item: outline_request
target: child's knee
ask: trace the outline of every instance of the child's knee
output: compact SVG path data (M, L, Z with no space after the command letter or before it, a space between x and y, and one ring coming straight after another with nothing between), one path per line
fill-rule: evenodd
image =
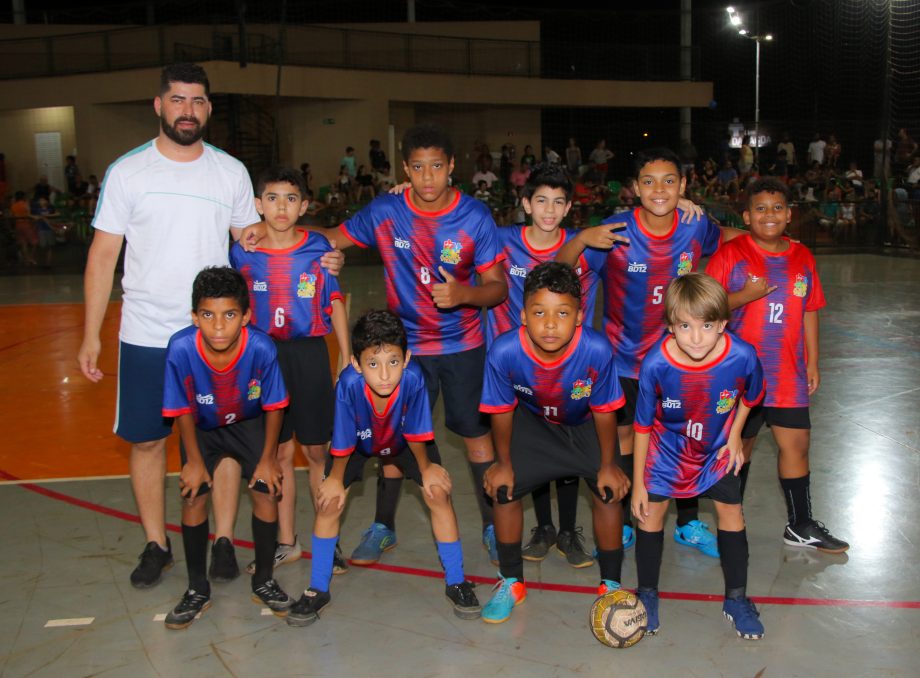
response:
M303 447L305 455L310 463L313 464L325 465L326 461L326 449L324 445L307 445Z
M253 513L259 520L266 522L273 522L277 520L278 510L277 498L265 493L254 490L250 490L251 500L252 501Z
M295 454L295 447L293 439L279 444L277 451L277 460L280 465L286 467L292 467L293 465Z
M451 506L450 495L446 492L439 485L431 489L431 497L424 493L423 494L425 502L431 510L444 510Z

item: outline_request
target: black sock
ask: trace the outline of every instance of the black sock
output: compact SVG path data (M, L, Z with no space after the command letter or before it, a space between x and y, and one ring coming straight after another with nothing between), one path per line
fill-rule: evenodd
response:
M387 478L379 474L377 481L377 488L375 522L385 525L389 529L395 531L395 514L400 495L403 478Z
M494 523L493 512L492 506L488 501L483 486L483 480L486 470L495 463L491 461L487 462L468 462L472 473L474 485L474 492L480 511L483 526L489 525Z
M523 568L522 547L520 542L516 543L504 543L497 540L497 549L499 557L500 571L503 578L514 578L519 581L523 581Z
M277 521L269 522L262 521L253 514L251 519L251 523L255 555L255 571L251 579L252 589L256 588L272 578L274 555L277 541L278 525Z
M209 523L207 519L202 523L193 527L182 523L182 535L189 583L188 588L195 591L209 594L210 588L207 578L207 558Z
M621 572L624 552L622 548L612 550L597 549L597 559L600 571L600 576L602 580L609 580L621 583Z
M799 525L811 519L810 484L810 473L802 477L789 479L780 478L780 481L787 507L788 524L792 526Z
M636 532L636 547L637 580L639 588L658 588L664 541L664 531L647 532L640 528Z
M745 491L751 464L751 462L747 462L742 465L739 475L740 479L740 489L742 501L744 499Z
M553 525L551 503L551 491L550 484L548 483L531 492L538 526Z
M675 500L675 504L677 511L677 526L682 527L694 520L698 520L699 516L699 502L697 497L692 497L688 498L680 498Z
M633 479L634 463L634 459L633 454L625 455L621 454L618 459L620 467L631 483ZM632 526L631 499L631 490L626 493L621 503L623 507L623 522L624 526Z
M578 477L570 477L572 478L557 479L556 484L560 531L567 531L574 532L576 525L576 519L578 495L579 488Z
M717 539L721 564L725 581L726 597L736 598L744 596L747 582L748 556L748 544L746 536L746 529L734 532L718 530Z

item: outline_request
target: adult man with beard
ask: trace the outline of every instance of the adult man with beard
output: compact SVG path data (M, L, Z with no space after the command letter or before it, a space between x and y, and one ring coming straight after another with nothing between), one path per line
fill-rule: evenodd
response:
M93 224L95 231L85 271L85 330L78 361L83 374L94 383L104 376L96 364L101 350L100 331L113 285L113 275L123 241L127 241L122 284L124 292L119 339L118 396L114 432L131 444L130 463L131 481L147 543L130 581L136 588L150 588L173 563L171 546L165 532L164 479L166 468L166 442L173 422L161 417L166 346L172 333L190 324L190 298L193 279L206 266L228 266L228 233L238 239L246 226L259 221L251 181L243 163L202 141L211 111L208 76L199 65L178 62L162 69L159 95L152 101L161 126L158 137L128 152L109 167L103 183ZM228 477L215 484L227 489L213 496L216 527L210 575L213 581L231 580L240 574L232 545L232 532L239 492L240 468L231 463L220 465Z

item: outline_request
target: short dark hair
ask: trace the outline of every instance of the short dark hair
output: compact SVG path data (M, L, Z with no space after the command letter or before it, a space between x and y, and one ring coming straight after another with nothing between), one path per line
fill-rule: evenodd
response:
M192 297L192 310L196 312L202 299L231 298L238 302L243 313L250 309L250 299L246 282L240 272L228 266L212 266L200 271L193 282Z
M572 201L573 185L567 172L560 163L542 162L536 164L532 169L523 189L522 198L530 199L534 193L539 187L544 186L555 189L563 189L567 202Z
M362 352L369 348L379 348L385 345L399 346L405 356L408 346L406 331L400 318L390 310L379 310L371 309L362 314L356 321L351 335L352 353L356 360L360 360Z
M572 296L580 307L582 291L578 276L572 267L560 262L550 261L541 264L532 269L525 279L524 288L524 301L541 289L546 289L556 294L563 294Z
M420 148L434 148L443 150L449 159L453 159L454 155L453 145L447 132L441 127L431 123L421 123L408 129L403 136L401 150L404 161L408 160L413 151Z
M678 155L670 149L665 147L655 147L639 151L634 162L634 167L635 175L638 179L642 169L648 164L659 160L672 163L676 168L678 176L683 176L682 164Z
M199 84L203 85L207 97L210 93L210 84L205 70L197 64L185 62L179 62L167 65L161 70L160 91L161 95L169 90L172 82L178 82L190 84Z
M791 200L791 194L789 188L786 183L775 177L767 176L758 179L751 183L747 190L747 194L746 209L750 209L754 196L761 193L781 194L787 205Z
M267 185L271 183L288 183L296 187L300 193L301 197L305 197L306 191L306 185L302 174L290 167L278 165L274 165L265 169L259 176L256 183L256 196L261 197L264 192Z

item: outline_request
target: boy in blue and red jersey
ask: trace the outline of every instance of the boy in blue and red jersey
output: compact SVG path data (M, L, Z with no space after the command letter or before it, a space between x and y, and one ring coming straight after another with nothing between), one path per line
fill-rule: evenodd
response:
M707 496L713 500L718 519L718 545L725 582L724 616L732 621L740 638L759 639L764 634L755 605L746 596L748 549L744 519L741 508L740 469L742 462L741 432L751 408L762 399L764 391L763 372L754 347L725 332L729 316L727 295L715 280L702 274L692 273L675 279L664 292L665 311L670 333L648 352L641 366L635 418L635 464L631 508L638 522L636 553L639 598L645 606L648 617L646 634L655 634L659 631L658 586L664 538L663 526L670 499Z
M562 223L572 205L572 183L562 166L554 163L540 163L533 168L522 190L522 206L533 222L526 226L511 226L499 229L499 241L505 257L502 263L508 287L508 296L502 303L488 311L489 346L498 335L519 327L524 303L524 285L527 274L539 264L552 260L565 242L575 236L575 232L562 229ZM523 548L523 559L536 562L542 561L552 546L575 568L588 567L595 562L585 550L581 529L575 526L578 494L578 477L557 479L556 484L560 528L558 536L552 518L550 486L546 485L534 491L533 499L538 525L532 529L530 542ZM586 262L580 261L577 269L582 287L581 310L590 323L593 317L598 275L589 269Z
M375 457L381 466L392 466L421 485L423 498L431 513L432 528L446 579L446 595L453 605L454 613L462 619L478 619L481 610L471 584L465 580L458 528L450 497L451 481L439 458L436 447L426 445L434 436L425 380L421 370L410 358L405 330L399 318L392 312L371 310L358 319L353 330L351 365L342 372L336 388L336 406L331 458L327 463L326 476L319 488L312 543L313 557L309 587L291 609L286 622L293 626L307 626L318 620L320 611L331 601L329 589L341 518L350 485L361 480L365 463Z
M573 476L582 477L595 496L592 506L594 530L601 576L599 595L618 589L623 557L621 538L623 513L619 503L630 483L617 464L616 411L624 402L608 340L582 323L581 284L572 267L556 262L547 262L536 267L526 278L521 326L498 337L490 348L480 409L492 415L492 430L497 460L485 475L485 489L495 502L495 522L501 575L492 598L481 611L485 622L503 623L526 597L521 544L523 516L521 497L553 480Z
M276 459L278 435L288 398L272 340L258 329L247 327L251 314L246 283L240 273L226 266L201 270L192 286L192 325L172 335L167 346L162 416L176 419L180 434L182 465L179 480L182 497L182 534L190 585L177 606L164 619L168 629L186 629L210 604L210 587L206 572L208 533L208 494L217 468L228 458L241 464L243 478L248 479L253 508L252 523L256 567L251 580L253 601L266 605L278 616L284 616L293 602L272 578L278 514L277 497L281 489L281 473Z
M248 252L237 242L230 251L230 262L246 279L252 305L252 323L274 339L283 376L290 392L290 404L284 415L277 458L282 472L282 491L279 503L279 530L274 567L297 561L302 554L295 527L296 479L294 468L295 444L299 445L308 462L311 496L314 500L325 469L326 447L331 437L333 420L334 394L325 337L334 331L339 349L339 370L347 364L350 349L344 300L336 277L328 274L321 264L321 256L333 250L327 239L296 227L297 220L308 208L302 174L290 168L275 166L263 171L257 182L256 207L267 225L265 236L255 251ZM336 573L348 570L343 557L337 553ZM251 573L254 567L252 562L247 570Z
M695 212L693 203L681 199L686 183L678 156L667 148L655 148L638 152L635 163L636 177L634 188L642 204L631 212L612 216L605 224L584 230L562 248L556 259L574 265L581 255L600 276L604 291L604 329L614 349L617 369L627 404L618 414L618 434L625 473L632 477L633 425L640 365L647 352L666 332L666 324L662 311L664 293L673 278L695 271L701 259L714 253L722 240L729 240L743 232L736 229L721 228L704 214ZM718 557L715 537L697 517L696 499L678 503L678 516L674 536L679 543L694 546L711 557ZM624 543L628 548L635 541L631 526L624 528ZM623 508L629 512L628 499Z
M439 391L443 391L446 427L464 439L483 524L483 541L493 561L497 559L491 509L480 492L483 475L494 457L487 423L478 411L485 351L480 308L498 305L507 294L495 224L488 206L450 187L449 178L454 166L453 148L449 136L435 125L421 124L407 130L402 142L404 168L412 187L401 194L382 194L345 223L325 233L343 248L353 245L378 248L384 263L387 306L403 320L412 353L425 375L430 404L434 407ZM384 466L385 475L379 479L375 521L351 556L353 565L375 564L384 550L396 545L395 512L401 485L398 469Z
M783 235L791 216L788 187L781 181L768 177L755 182L749 189L749 205L742 215L751 232L720 249L708 264L707 271L728 290L733 331L755 347L763 364L769 386L763 406L753 412L743 433L746 462L741 476L745 480L757 433L765 421L769 425L779 449L778 472L787 506L788 521L784 531L785 544L835 553L847 551L848 544L830 534L824 524L813 519L811 513L809 456L810 432L809 399L819 386L818 351L818 310L826 304L813 256L807 248Z

